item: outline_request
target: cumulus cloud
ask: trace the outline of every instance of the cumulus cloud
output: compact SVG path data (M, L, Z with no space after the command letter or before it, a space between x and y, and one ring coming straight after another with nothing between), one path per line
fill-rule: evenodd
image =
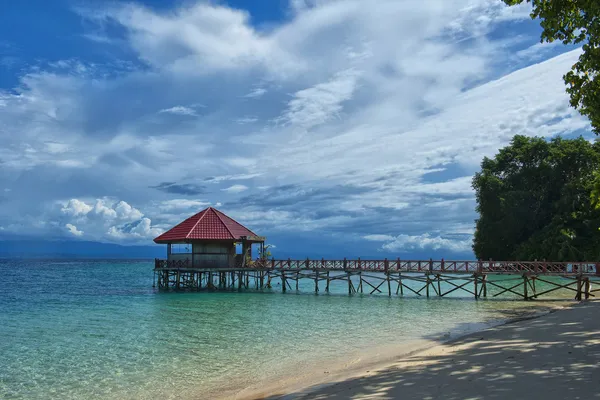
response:
M94 207L84 202L77 199L71 199L62 207L61 211L65 214L75 217L87 215Z
M52 215L45 216L51 221L56 218L69 222L64 223L67 232L74 236L81 237L85 232L77 227L84 227L86 234L86 238L93 240L112 240L117 239L138 241L142 239L153 238L155 234L162 232L163 228L154 226L149 218L145 217L141 211L122 200L118 201L108 198L91 200L71 199L63 203L60 209L60 216ZM165 207L170 211L176 208L176 201L167 201ZM77 221L77 226L72 222Z
M119 239L131 240L140 239L151 239L162 234L165 230L152 226L152 221L148 218L143 218L133 223L131 223L119 226L112 226L108 229L107 234L110 238Z
M69 233L73 235L74 236L80 237L81 236L85 233L84 232L77 229L77 227L71 224L67 223L65 226Z

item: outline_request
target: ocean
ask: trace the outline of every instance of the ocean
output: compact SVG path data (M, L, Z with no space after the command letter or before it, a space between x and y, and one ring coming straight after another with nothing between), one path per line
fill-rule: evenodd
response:
M209 292L189 293L161 292L153 288L153 261L113 260L72 261L50 260L0 260L0 399L205 399L286 378L308 371L316 371L357 361L372 348L399 345L409 346L421 339L442 340L487 326L532 309L532 302L462 299L356 295L348 296L346 284L332 285L332 293L313 294L314 283L308 281L306 291L282 294L279 286L260 292Z

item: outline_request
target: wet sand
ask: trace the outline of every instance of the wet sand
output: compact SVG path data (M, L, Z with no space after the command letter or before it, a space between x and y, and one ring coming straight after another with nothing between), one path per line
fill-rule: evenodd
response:
M440 344L440 341L425 340L411 345L412 352L403 356L396 355L395 360L357 363L357 368L348 368L330 376L327 365L315 365L313 369L323 375L312 374L312 381L307 381L308 373L298 380L282 381L262 390L255 388L237 394L236 399L438 399L485 399L526 398L562 399L567 398L600 398L600 302L587 302L556 310L540 316L523 318Z

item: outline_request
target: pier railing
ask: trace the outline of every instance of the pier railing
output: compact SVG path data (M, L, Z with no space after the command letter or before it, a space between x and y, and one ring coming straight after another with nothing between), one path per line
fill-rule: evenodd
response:
M558 262L536 261L463 261L433 260L407 260L395 259L373 260L349 259L332 260L320 259L286 260L266 259L255 259L243 265L235 265L234 269L275 270L352 271L385 272L407 272L458 273L501 274L568 275L600 275L600 262ZM210 269L210 266L193 266L190 260L169 260L155 259L155 269L187 269L191 268Z

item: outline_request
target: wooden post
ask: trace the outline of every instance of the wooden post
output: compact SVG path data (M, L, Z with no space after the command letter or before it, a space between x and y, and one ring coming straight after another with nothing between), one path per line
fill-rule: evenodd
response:
M487 297L487 276L485 273L482 277L483 293L483 297Z
M241 290L243 282L243 271L239 270L241 271L238 271L238 278L237 276L238 282L238 290Z
M584 291L585 299L588 300L590 296L590 292L591 286L590 282L589 277L585 277L585 287Z
M359 270L359 290L362 295L363 292L363 285L362 274L362 270ZM359 264L360 266L360 263Z
M475 299L478 299L478 273L476 273L473 275L474 281L474 295Z
M401 272L399 272L398 281L398 289L397 289L396 293L397 295L399 290L400 294L401 295L403 296L403 288L401 276Z
M426 273L426 297L429 298L429 290L430 280L429 273Z
M326 290L325 288L326 292L329 292L330 276L330 271L327 271Z
M440 275L438 274L436 274L437 283L438 293L439 296L442 297L441 286L441 282ZM442 260L442 264L443 266L443 262Z
M260 276L260 288L262 289L264 286L264 271L261 271Z
M296 272L296 291L299 291L299 281L300 277L299 272L300 271Z
M528 297L528 289L527 287L528 281L527 277L524 273L523 277L524 293L524 299L526 300L530 299Z
M176 289L179 290L180 288L180 270L178 269L176 273Z
M388 291L388 295L391 296L391 286L389 272L389 263L387 259L388 258L385 258L384 263L385 272L387 281Z
M319 277L319 271L317 270L315 270L315 293L318 293L319 291L318 281Z
M282 288L282 292L286 292L286 284L287 286L286 280L285 273L283 269L281 272Z
M346 271L347 275L348 283L348 294L351 295L352 293L352 289L351 276L350 272Z
M577 290L575 299L578 301L581 301L582 299L582 279L581 275L578 275L577 278Z

